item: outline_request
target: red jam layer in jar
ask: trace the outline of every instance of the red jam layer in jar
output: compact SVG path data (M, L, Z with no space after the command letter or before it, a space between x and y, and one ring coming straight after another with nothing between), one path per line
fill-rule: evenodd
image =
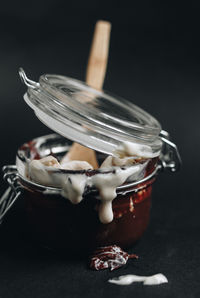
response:
M68 249L74 251L85 251L89 253L96 247L116 244L123 248L127 248L137 241L142 235L146 229L149 221L151 203L152 185L155 178L151 178L150 180L131 189L124 191L124 194L118 194L112 203L114 217L113 221L108 224L102 224L99 219L97 213L99 202L92 193L85 196L81 203L74 205L66 199L58 195L47 195L34 191L25 189L24 196L24 200L27 212L27 216L32 232L42 245L55 249Z

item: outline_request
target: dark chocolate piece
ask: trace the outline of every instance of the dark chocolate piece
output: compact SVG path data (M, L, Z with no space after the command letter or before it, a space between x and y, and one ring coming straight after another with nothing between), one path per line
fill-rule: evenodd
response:
M101 247L96 249L93 254L91 258L90 264L90 268L98 271L99 270L110 268L111 271L116 269L126 264L128 260L133 258L138 259L138 256L134 254L129 254L121 249L120 247L115 245L110 245L112 246Z

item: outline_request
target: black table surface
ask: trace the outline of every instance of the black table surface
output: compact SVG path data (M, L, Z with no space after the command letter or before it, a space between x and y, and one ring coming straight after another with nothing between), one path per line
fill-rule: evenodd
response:
M177 173L161 173L154 184L151 217L148 229L142 238L130 251L139 255L139 260L130 260L126 266L113 272L107 271L95 272L89 269L87 259L74 259L69 256L51 252L33 245L27 239L28 230L23 226L23 211L19 199L9 213L0 227L0 298L19 297L161 297L199 297L200 293L199 279L200 275L200 231L199 212L200 208L199 191L199 126L200 96L199 83L200 79L199 70L200 65L196 47L191 49L187 42L183 43L174 41L168 42L163 40L158 43L154 41L131 38L128 33L118 30L113 26L109 63L104 88L128 99L151 113L161 122L163 129L169 131L173 140L179 147L183 162L182 170ZM24 67L30 77L36 81L42 73L57 73L83 80L92 30L88 31L76 31L67 35L67 40L63 40L63 32L59 34L54 32L47 37L41 34L37 39L31 38L25 41L22 34L16 41L13 34L9 38L5 34L0 51L0 73L1 77L0 94L0 125L1 129L0 166L14 163L16 151L19 145L33 138L51 132L36 117L23 100L25 88L20 82L17 71L20 66ZM169 283L157 286L145 286L138 284L122 287L108 283L109 278L125 274L151 275L161 272L167 276ZM2 193L6 188L6 184L1 180L0 189Z

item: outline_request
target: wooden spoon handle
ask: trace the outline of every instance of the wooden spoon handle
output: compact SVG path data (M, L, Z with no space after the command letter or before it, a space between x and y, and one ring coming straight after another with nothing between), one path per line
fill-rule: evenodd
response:
M86 83L92 87L100 90L102 88L105 76L108 58L109 45L111 26L110 22L104 21L98 21L95 26L94 35L91 48L87 67L86 76ZM98 168L98 164L96 156L95 151L74 142L66 156L65 155L61 162L62 163L69 160L83 160L89 162L94 168Z
M109 45L111 26L110 22L100 20L96 24L94 32L93 40L90 52L86 74L86 83L92 87L100 90L102 88L106 72L107 63L108 59Z

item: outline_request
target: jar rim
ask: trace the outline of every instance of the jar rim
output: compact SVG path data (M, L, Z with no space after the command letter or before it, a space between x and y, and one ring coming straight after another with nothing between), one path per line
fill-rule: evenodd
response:
M147 176L137 181L132 182L128 182L124 184L117 187L116 189L117 193L122 192L124 195L124 192L128 192L137 191L146 187L148 185L143 183L147 183L150 181L154 182L154 179L155 177L158 173L161 168L161 167L159 164L152 173L151 173ZM18 173L17 175L22 182L22 185L28 188L35 189L40 192L42 192L45 194L60 194L62 190L61 188L57 187L43 185L30 180L27 178L26 178ZM98 191L95 189L91 189L87 192L89 193L90 192ZM129 189L131 189L129 191L125 191ZM143 185L141 187L141 184L145 184ZM138 185L139 187L137 188L136 186Z
M55 193L56 191L60 191L60 187L50 186L46 186L35 182L31 180L27 177L27 164L31 161L31 157L33 160L35 156L31 156L31 152L34 154L42 154L41 158L45 156L48 156L51 151L58 154L62 152L67 148L67 144L69 150L68 140L56 134L48 135L36 138L29 142L24 144L18 149L16 159L16 165L18 173L19 178L27 185L35 187L43 191L51 192ZM106 169L86 170L80 170L76 171L63 169L52 168L46 167L47 171L53 173L68 174L73 175L81 174L85 175L89 177L94 175L103 174L108 174L113 172L113 169L105 168ZM117 186L117 190L121 191L147 181L154 177L159 169L160 166L158 165L153 172L145 177L141 177L137 180L129 182L118 187ZM125 167L116 166L115 169L122 169ZM52 145L54 142L58 144L54 148ZM62 140L66 146L60 144ZM46 148L44 145L50 146L50 148Z

